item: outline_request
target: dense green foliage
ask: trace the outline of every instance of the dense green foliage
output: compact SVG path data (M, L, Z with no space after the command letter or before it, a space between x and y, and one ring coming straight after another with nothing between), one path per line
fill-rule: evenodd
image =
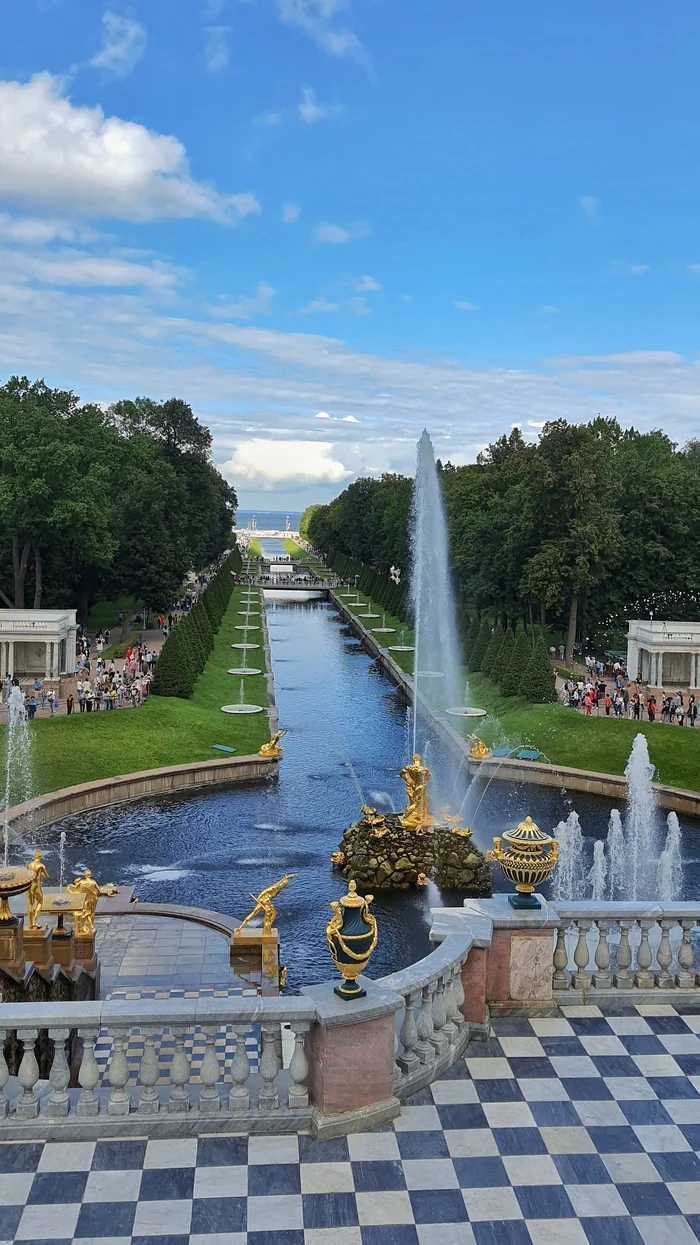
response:
M679 449L660 431L623 430L615 420L599 418L584 426L558 420L546 424L537 443L527 443L517 428L488 447L473 464L459 467L438 463L448 522L452 568L462 610L470 622L484 613L491 619L546 622L568 633L568 657L577 634L604 645L629 617L645 616L651 608L660 617L700 618L700 512L696 499L700 462L700 441ZM309 538L322 553L343 553L385 573L392 562L406 569L412 481L388 474L379 480L359 479L330 504L315 511L309 521ZM472 669L481 664L469 656Z
M515 634L509 625L505 632L497 654L492 664L491 669L490 676L494 682L500 686L513 654L515 646Z
M172 696L186 699L192 696L197 678L203 671L214 644L214 640L228 605L233 588L232 574L240 571L242 563L240 551L236 548L224 561L190 610L171 631L161 649L151 686L151 694L155 696Z
M532 655L532 647L525 628L520 628L516 635L512 652L507 666L503 672L500 682L500 687L504 696L518 696L523 676Z
M544 639L540 636L537 640L527 665L522 676L519 689L520 695L532 703L553 703L557 701L555 677Z
M310 523L315 513L323 508L322 505L317 503L306 507L300 516L299 525L299 536L305 540L310 540L309 529Z
M13 377L0 390L0 603L19 608L76 603L85 622L92 601L124 594L154 610L168 609L187 572L216 560L230 543L236 494L212 465L210 458L211 435L184 401L175 398L160 403L144 398L119 402L105 411L96 405L84 404L72 392L50 389L42 382Z
M493 630L489 643L482 659L480 668L482 673L491 676L494 664L497 658L503 641L504 635L503 631L500 625L496 625Z
M375 569L345 555L335 553L326 556L326 563L340 578L354 582L361 592L371 597L387 611L399 618L406 618L408 611L407 595L405 585L401 583L397 585L387 573L383 575Z

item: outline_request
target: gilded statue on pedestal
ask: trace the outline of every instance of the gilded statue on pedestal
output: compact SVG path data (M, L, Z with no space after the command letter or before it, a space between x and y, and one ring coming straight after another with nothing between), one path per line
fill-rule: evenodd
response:
M95 931L95 916L98 899L102 896L111 896L118 893L118 889L114 883L109 883L104 886L100 886L93 877L90 869L85 869L83 874L66 887L67 894L85 894L85 901L82 910L74 914L75 932L77 936L92 936Z
M294 873L285 875L276 883L262 890L259 895L251 894L251 898L255 901L255 906L233 933L239 934L244 927L261 912L263 917L262 930L263 934L270 935L274 932L273 927L277 912L272 901L293 877L298 876Z
M400 776L403 780L407 789L408 802L401 819L401 826L421 832L425 828L433 825L433 819L429 812L427 787L432 774L421 762L420 754L414 754L411 763L405 766L400 772Z
M470 749L470 758L482 760L490 758L493 754L484 741L474 734L469 734L467 737L473 746Z
M39 928L38 919L41 913L43 901L42 879L48 881L49 875L43 860L43 854L41 850L35 849L33 859L25 866L32 875L32 881L27 894L28 914L28 929L33 930Z
M263 744L259 750L258 756L271 757L277 759L281 758L283 751L279 741L286 735L287 730L277 730L268 742Z

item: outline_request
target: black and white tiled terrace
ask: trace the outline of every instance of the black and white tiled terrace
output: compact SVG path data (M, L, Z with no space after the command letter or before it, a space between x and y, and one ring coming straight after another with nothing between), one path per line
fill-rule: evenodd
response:
M488 1043L469 1045L465 1056L441 1079L412 1099L394 1123L367 1133L322 1143L307 1136L216 1136L166 1141L133 1140L74 1143L5 1143L0 1146L0 1241L161 1245L307 1245L687 1245L700 1239L700 1013L683 1014L679 1005L621 1007L604 1016L597 1007L569 1007L556 1019L496 1019Z

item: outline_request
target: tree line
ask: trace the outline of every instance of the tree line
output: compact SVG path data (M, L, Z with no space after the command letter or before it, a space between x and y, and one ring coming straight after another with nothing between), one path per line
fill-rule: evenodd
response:
M232 518L237 504L235 491L214 468L210 460L211 434L197 419L188 404L177 397L161 402L142 397L118 401L107 409L81 401L73 392L50 388L43 382L12 376L0 389L0 607L31 608L74 603L84 623L92 602L125 593L154 611L168 609L188 572L214 562L231 543Z
M646 433L624 428L614 419L599 417L586 424L570 424L562 419L545 424L537 443L527 443L517 427L488 446L471 465L438 464L449 532L451 562L465 631L485 614L505 628L519 620L562 628L567 634L567 656L570 660L577 635L600 643L625 628L625 619L649 614L694 620L700 617L700 515L697 499L700 476L700 440L678 448L660 429ZM379 479L358 479L328 505L314 508L307 521L309 539L324 555L342 553L387 574L392 562L408 570L412 480L387 473Z

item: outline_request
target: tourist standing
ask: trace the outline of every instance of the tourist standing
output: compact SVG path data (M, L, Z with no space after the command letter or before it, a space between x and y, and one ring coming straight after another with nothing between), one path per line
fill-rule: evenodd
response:
M51 718L55 715L56 705L56 696L52 687L47 693L47 697L50 714Z
M72 715L74 704L74 700L73 695L69 693L66 703L66 711L68 716Z
M694 728L698 712L696 699L694 695L691 695L689 699L688 710L688 726Z

